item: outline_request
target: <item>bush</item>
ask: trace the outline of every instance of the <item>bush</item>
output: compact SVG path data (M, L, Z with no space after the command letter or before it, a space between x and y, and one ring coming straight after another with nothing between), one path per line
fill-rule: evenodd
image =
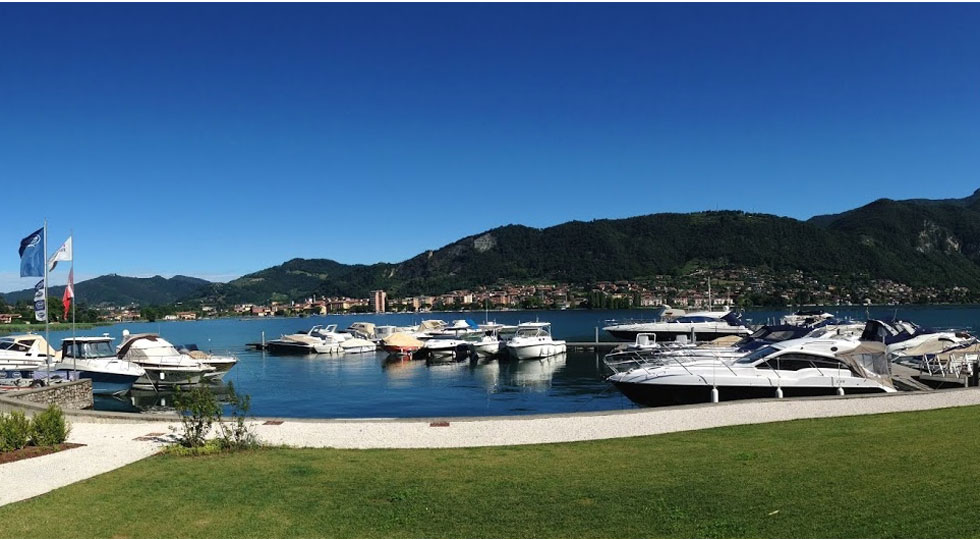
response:
M14 411L9 414L0 414L0 451L6 452L20 449L26 447L29 443L31 439L31 421L25 417L24 413L20 411Z
M221 434L219 440L219 444L226 449L238 450L252 448L258 445L257 437L246 423L247 414L250 409L250 395L240 395L236 393L233 384L229 381L228 386L229 403L233 420L230 425L224 422L219 423Z
M246 423L246 416L250 408L250 396L237 394L232 383L228 383L228 401L233 419L229 424L223 420L221 405L209 387L199 386L187 391L177 390L174 401L177 411L181 417L181 425L177 432L177 441L180 447L202 449L206 446L216 445L220 449L235 450L252 448L258 445L257 438ZM219 432L216 439L212 441L205 439L216 423ZM204 455L210 451L192 453L178 453L178 455Z
M44 411L35 415L30 423L30 432L32 441L35 446L52 446L64 443L67 439L70 432L70 427L66 420L62 411L58 406L52 404Z
M179 444L185 447L192 448L204 446L207 436L215 422L221 422L221 408L216 398L209 388L205 386L199 386L185 392L177 388L174 401L176 410L181 417L181 429L177 435Z

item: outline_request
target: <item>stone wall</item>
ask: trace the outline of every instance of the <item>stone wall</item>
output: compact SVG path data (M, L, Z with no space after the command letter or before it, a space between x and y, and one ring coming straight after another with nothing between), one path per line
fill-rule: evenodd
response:
M13 398L17 400L38 404L44 406L55 404L64 410L79 409L91 409L94 405L92 389L92 383L90 379L83 379L75 381L53 384L46 387L31 389L8 393L5 397Z

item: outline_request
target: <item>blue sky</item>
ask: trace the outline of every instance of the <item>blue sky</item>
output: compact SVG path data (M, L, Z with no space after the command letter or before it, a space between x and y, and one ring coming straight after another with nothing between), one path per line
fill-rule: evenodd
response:
M804 218L859 206L877 198L962 197L980 187L980 32L980 5L930 5L434 4L218 4L0 4L0 182L5 196L0 256L0 291L27 288L31 280L18 278L17 242L49 218L53 251L73 228L76 234L77 280L112 272L126 275L185 274L224 280L296 257L326 257L351 264L398 260L508 222L547 227L567 220L732 208Z

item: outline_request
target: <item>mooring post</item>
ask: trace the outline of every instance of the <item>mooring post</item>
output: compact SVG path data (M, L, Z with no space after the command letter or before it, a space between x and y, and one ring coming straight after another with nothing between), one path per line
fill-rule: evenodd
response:
M262 349L264 350L266 347L265 333L263 330L261 333L261 341Z
M595 343L598 344L599 340L599 329L597 325L595 328Z

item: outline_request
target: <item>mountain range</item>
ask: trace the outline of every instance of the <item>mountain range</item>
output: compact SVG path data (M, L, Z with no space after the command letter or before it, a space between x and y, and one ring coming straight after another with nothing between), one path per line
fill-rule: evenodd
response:
M157 276L146 278L129 277L111 274L75 283L75 293L79 302L92 305L107 304L122 306L131 304L150 305L158 305L171 304L185 298L192 296L211 282L202 279L179 275L168 278ZM2 295L7 302L13 304L20 300L33 301L34 289L26 289ZM59 298L64 294L65 285L49 287L48 296Z
M437 294L451 290L503 282L528 282L544 280L578 283L683 274L695 265L710 268L758 268L776 272L797 270L828 276L859 276L893 280L915 286L980 288L980 190L962 199L878 200L864 206L838 214L816 216L805 221L765 214L730 211L655 214L621 219L603 219L587 222L573 221L542 229L510 224L464 238L436 250L429 250L402 262L350 265L327 259L294 259L222 284L180 276L169 279L105 276L77 284L80 299L98 302L168 303L179 299L234 303L305 298L311 295L366 297L371 289L385 289L390 295ZM30 298L31 290L8 294L7 299Z

